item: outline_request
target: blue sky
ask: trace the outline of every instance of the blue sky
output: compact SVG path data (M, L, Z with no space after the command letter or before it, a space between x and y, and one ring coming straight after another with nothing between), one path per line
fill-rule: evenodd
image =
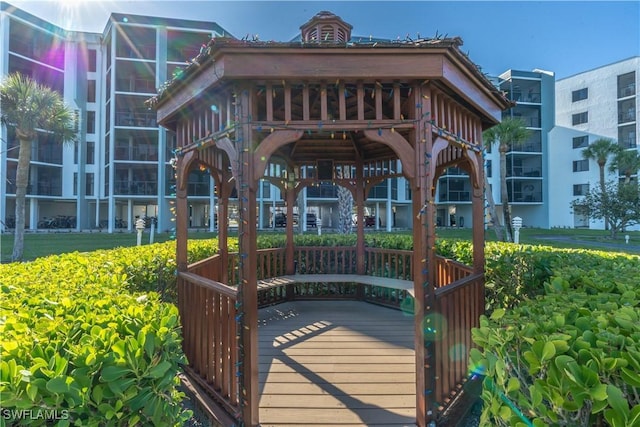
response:
M354 26L353 34L386 38L432 36L437 33L463 37L464 43L462 50L489 75L496 75L510 68L522 70L543 69L555 72L558 79L635 56L640 55L640 1L358 1L228 1L212 0L208 1L76 0L43 1L27 0L8 0L10 4L67 29L81 31L102 32L111 12L214 21L237 37L257 34L261 40L287 41L298 34L300 25L322 10L329 10Z

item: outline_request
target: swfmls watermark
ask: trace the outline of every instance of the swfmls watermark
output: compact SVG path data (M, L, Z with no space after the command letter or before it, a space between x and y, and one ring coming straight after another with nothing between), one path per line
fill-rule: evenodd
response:
M66 420L70 418L70 412L65 409L30 409L0 408L0 417L5 420L15 421L22 420L28 420L33 421L38 420L51 421Z

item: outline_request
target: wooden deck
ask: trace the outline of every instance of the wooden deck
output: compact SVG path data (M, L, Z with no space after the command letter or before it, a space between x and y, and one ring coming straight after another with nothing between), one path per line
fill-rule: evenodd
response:
M260 418L261 426L414 426L416 417L414 332L412 317L399 311L357 301L295 301L261 309L259 313L259 358Z

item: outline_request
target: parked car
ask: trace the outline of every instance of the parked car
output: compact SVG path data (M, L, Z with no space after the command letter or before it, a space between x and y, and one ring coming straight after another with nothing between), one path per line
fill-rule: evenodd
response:
M375 227L376 223L376 219L375 216L366 216L365 215L364 220L365 227ZM357 215L353 214L352 218L352 222L354 226L357 226Z
M286 214L282 213L276 213L274 217L274 226L277 227L285 227L286 225Z
M315 214L313 213L307 213L306 216L306 221L307 227L312 228L316 228L317 226L317 218Z

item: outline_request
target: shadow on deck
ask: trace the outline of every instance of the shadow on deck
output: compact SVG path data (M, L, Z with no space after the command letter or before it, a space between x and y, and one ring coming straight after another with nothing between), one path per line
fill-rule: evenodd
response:
M262 426L292 425L391 426L415 425L415 409L416 401L414 337L412 317L401 312L357 301L297 301L261 309L259 315L259 349L260 417Z

